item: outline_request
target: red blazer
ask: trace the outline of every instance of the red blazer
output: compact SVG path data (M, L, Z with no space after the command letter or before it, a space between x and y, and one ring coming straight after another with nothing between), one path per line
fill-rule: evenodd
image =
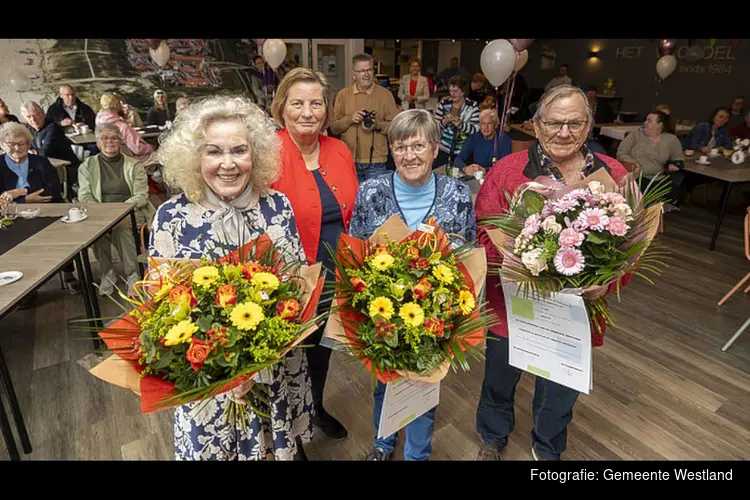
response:
M500 214L509 208L504 192L513 193L521 184L531 181L539 175L540 169L534 144L529 149L508 155L496 162L488 172L484 183L479 190L475 204L475 210L477 221L489 216ZM491 333L504 338L508 337L507 317L504 296L498 276L494 273L486 278L486 299L489 306L497 316L499 323L490 329ZM622 164L613 158L595 153L595 162L602 168L606 168L613 179L618 182L629 173ZM486 232L486 227L478 224L477 243L485 248L488 262L502 263L500 256ZM592 327L592 346L599 346L603 345L603 337ZM625 286L632 277L628 274L621 279L621 286ZM613 283L608 293L612 293L617 288ZM605 330L603 323L601 331Z
M321 229L322 206L318 189L313 173L306 168L302 155L290 137L286 129L282 128L278 133L282 143L282 172L280 178L271 187L287 196L293 209L295 220L309 265L316 263ZM321 135L319 156L320 172L340 205L345 229L348 233L357 191L359 186L356 169L352 155L346 144L337 138Z

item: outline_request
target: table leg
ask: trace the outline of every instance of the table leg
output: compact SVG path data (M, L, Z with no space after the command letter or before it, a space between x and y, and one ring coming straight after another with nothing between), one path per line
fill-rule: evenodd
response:
M32 452L32 448L30 440L23 416L21 411L4 357L0 349L0 378L6 388L12 413L21 442L23 450L27 454ZM4 409L0 408L0 417L5 421L1 423L3 427L7 426L13 450L16 448L7 418ZM3 433L5 438L8 442L8 436L5 436L5 428L3 428ZM12 455L11 445L8 444L9 451Z
M76 266L79 270L79 276L81 279L81 286L85 309L86 311L86 316L89 320L89 327L96 327L96 323L92 319L96 317L93 311L91 296L96 293L92 285L92 278L87 274L82 262L81 254L88 251L85 250L75 256ZM101 348L101 342L96 334L94 333L92 338L95 350Z
M130 211L130 216L132 227L134 239L136 251L136 257L138 257L143 249L141 249L140 244L140 239L139 230L136 219L135 210ZM139 262L138 261L138 265L140 272L142 278L145 274L145 267L143 263Z
M0 397L0 428L10 456L10 461L20 461L20 456L10 425L9 421Z
M89 298L94 320L94 326L98 327L102 329L104 328L101 318L101 314L96 293L93 286L93 276L88 255L88 249L86 248L80 252L81 259L82 259L86 277L87 285L89 289Z
M714 232L709 248L712 252L714 250L727 204L730 196L731 190L731 182L726 182L724 186L720 202L720 209L718 217L716 223Z

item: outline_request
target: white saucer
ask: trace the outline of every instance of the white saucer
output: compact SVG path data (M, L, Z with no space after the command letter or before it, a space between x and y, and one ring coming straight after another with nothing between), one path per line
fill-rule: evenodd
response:
M701 165L710 165L711 162L708 159L706 162L702 162L698 160L695 160L695 163Z
M62 222L67 223L77 223L87 219L88 217L87 213L86 215L83 216L83 218L76 221L70 221L68 215L63 216L61 220Z
M0 272L0 287L14 282L19 280L23 275L23 273L19 271L8 271L4 272Z

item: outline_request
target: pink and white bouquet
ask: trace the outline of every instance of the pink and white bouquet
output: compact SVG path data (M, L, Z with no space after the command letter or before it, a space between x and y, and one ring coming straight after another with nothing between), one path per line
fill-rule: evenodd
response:
M669 183L654 181L642 193L634 179L627 177L621 187L602 169L581 182L567 185L544 179L525 184L512 196L507 195L509 210L505 213L479 222L491 229L487 231L503 258L500 273L504 281L517 283L522 291L544 297L564 290L579 294L595 287L609 287L614 284L619 296L621 283L629 281L631 273L652 282L641 271L659 272L656 266L663 253L653 249L650 245L659 227L663 203L669 195ZM604 296L586 301L591 321L601 332L606 324L614 324Z

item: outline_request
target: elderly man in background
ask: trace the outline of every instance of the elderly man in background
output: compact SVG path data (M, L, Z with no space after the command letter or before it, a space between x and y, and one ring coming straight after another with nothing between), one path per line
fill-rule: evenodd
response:
M534 129L538 141L526 150L506 156L491 169L475 200L477 221L506 212L509 208L506 193L514 193L522 184L546 177L565 184L577 182L600 170L606 171L617 183L628 174L623 165L613 158L588 150L587 139L592 122L591 109L583 90L567 85L560 85L545 93L541 99L533 120ZM477 429L482 439L482 445L478 456L479 460L499 460L514 427L514 398L522 370L509 364L509 331L507 321L502 321L488 331L485 372L476 419ZM567 445L567 427L573 417L573 407L579 395L578 391L537 376L532 406L533 424L531 435L531 455L536 460L559 460ZM489 305L501 319L506 318L505 298L496 272L487 277L486 296ZM478 242L486 249L489 266L502 264L502 259L487 233L484 225L478 225ZM584 290L583 299L597 299L616 289L614 285L609 287L592 287ZM592 346L603 345L603 336L591 328ZM630 280L627 274L622 281L623 286Z
M63 128L64 132L69 133L73 131L74 125L87 125L92 132L94 130L96 114L93 109L84 103L77 97L74 89L69 85L62 85L59 90L59 96L48 108L46 114L46 120L56 124Z
M72 201L75 196L73 186L77 185L78 175L78 167L81 161L72 149L72 145L61 127L55 123L46 119L44 112L37 102L25 102L22 106L22 115L27 122L27 126L33 137L33 152L41 156L63 160L70 162L66 167L67 180L66 184L68 201Z
M486 173L497 161L512 153L512 140L508 134L503 134L500 138L499 119L496 109L485 109L480 112L480 131L469 137L455 160L454 166L463 170L466 175L473 175L478 172Z
M388 142L387 137L389 124L400 111L391 92L383 87L375 84L373 57L367 54L356 54L352 60L355 84L339 91L335 100L333 121L331 127L332 134L340 137L350 150L354 158L358 177L360 183L386 173L386 163L388 159Z
M182 97L178 98L175 105L176 109L175 116L180 114L181 112L192 104L192 100L190 98L186 97Z
M545 92L550 90L555 87L561 85L572 85L572 79L568 73L569 68L567 64L561 64L559 67L559 73L557 77L552 78L545 88Z

